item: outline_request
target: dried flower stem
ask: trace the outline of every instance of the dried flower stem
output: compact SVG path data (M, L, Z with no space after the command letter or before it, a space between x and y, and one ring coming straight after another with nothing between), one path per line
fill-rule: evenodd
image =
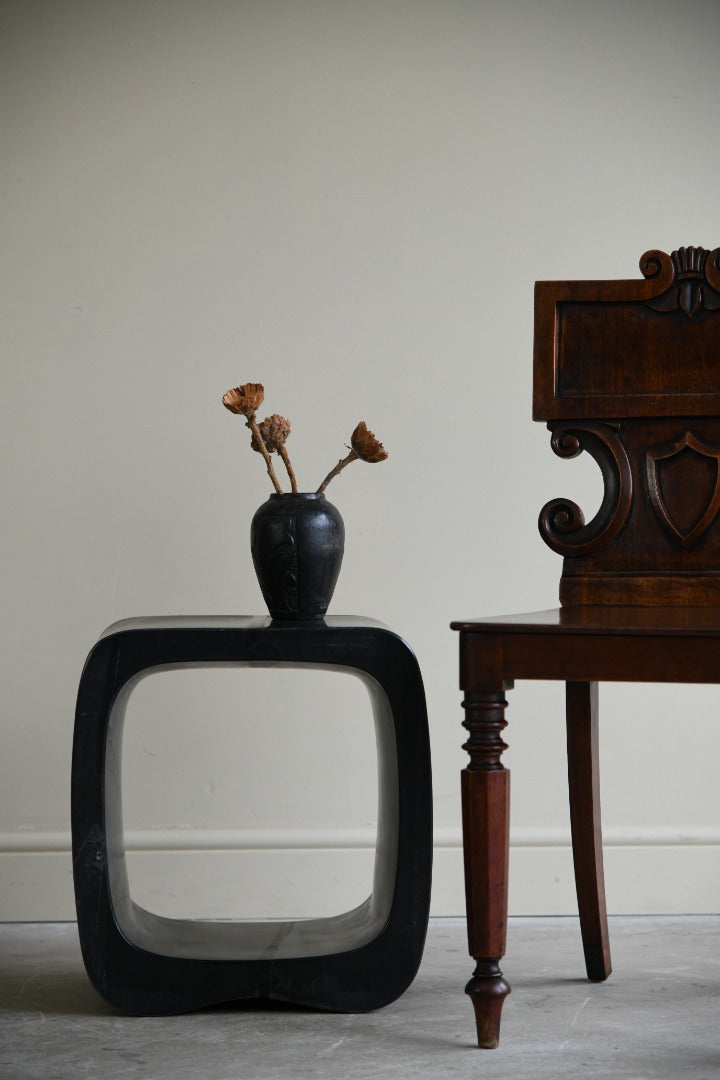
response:
M277 449L284 463L291 483L291 489L294 494L298 492L296 477L287 452L284 446Z
M282 494L282 488L277 478L270 456L266 448L255 417L254 413L247 417L247 424L257 442L266 464L268 474L277 493Z
M354 449L351 449L349 454L345 458L340 460L337 464L326 477L318 488L316 493L319 494L324 492L330 482L349 464L353 461L358 459L359 456Z

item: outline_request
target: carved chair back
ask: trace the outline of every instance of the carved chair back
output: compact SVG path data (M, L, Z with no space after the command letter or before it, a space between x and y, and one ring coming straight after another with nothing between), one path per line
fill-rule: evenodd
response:
M554 499L541 510L538 527L547 545L565 557L559 595L563 605L590 604L720 606L720 251L688 246L671 254L649 250L639 261L644 280L537 282L535 296L534 419L548 421L554 453L570 459L585 450L599 463L605 491L598 513L586 524L579 506L568 500Z

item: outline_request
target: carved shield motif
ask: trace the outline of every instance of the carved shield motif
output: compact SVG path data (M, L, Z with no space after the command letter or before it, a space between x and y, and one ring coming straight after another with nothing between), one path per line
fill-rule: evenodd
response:
M665 446L648 452L646 461L648 489L652 504L659 518L674 539L685 549L695 544L711 525L720 511L720 449L704 443L687 431L681 440L669 447Z

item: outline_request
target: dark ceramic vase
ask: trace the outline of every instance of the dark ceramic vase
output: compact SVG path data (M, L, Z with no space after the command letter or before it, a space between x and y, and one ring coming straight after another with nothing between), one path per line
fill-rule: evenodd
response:
M340 513L322 494L310 493L273 494L257 510L251 523L251 552L260 587L272 619L294 620L316 620L324 617L333 594L341 566L344 549L344 524Z

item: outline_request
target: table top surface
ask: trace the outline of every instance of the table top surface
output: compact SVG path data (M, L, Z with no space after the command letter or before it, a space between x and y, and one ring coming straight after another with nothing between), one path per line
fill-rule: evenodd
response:
M261 630L306 633L325 632L340 629L377 629L392 632L385 624L369 617L336 615L317 620L272 620L269 615L161 615L157 616L138 616L117 621L106 628L99 637L103 638L116 634L135 631L200 630Z

